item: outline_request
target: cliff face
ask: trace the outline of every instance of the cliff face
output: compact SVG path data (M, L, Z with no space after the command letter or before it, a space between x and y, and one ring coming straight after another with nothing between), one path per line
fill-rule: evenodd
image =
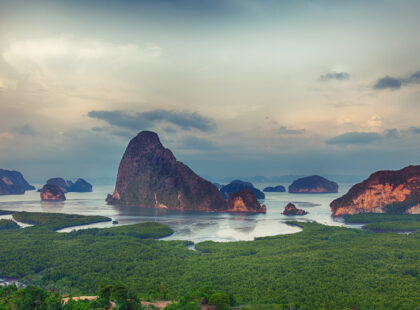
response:
M409 166L397 171L379 171L374 173L366 180L353 186L347 194L333 201L330 205L333 216L341 216L347 214L353 214L373 212L374 213L420 214L420 166Z
M227 211L227 203L221 196L217 188L211 183L198 176L188 167L182 163L178 162L170 150L163 147L156 133L147 131L143 131L131 140L124 154L119 167L115 190L112 196L107 199L109 204L114 204L185 210L218 211Z
M327 180L327 179L317 175L313 175L315 176L310 176L302 178L296 180L290 185L288 189L289 193L338 193L338 187L337 183Z
M64 192L61 187L55 184L47 184L45 185L44 185L40 192L41 200L44 201L62 201L66 200L66 198Z
M249 182L245 182L240 180L233 180L232 182L227 185L223 186L220 188L220 192L223 198L228 199L231 194L235 192L240 190L247 189L251 190L253 192L257 199L265 199L265 194L253 186L253 184Z
M231 194L228 199L228 207L230 212L265 213L266 213L266 206L264 205L261 206L256 197L254 193L249 189L242 189L244 190L237 191Z
M36 188L31 185L26 181L21 173L17 171L12 171L0 169L0 195L19 194L24 194L26 190L33 190Z

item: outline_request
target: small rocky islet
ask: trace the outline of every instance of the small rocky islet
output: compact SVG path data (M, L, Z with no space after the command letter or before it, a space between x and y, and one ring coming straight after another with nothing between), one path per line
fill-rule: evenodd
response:
M293 203L288 203L285 207L283 212L281 213L284 215L293 215L291 216L300 215L305 215L310 213L302 209L298 209Z

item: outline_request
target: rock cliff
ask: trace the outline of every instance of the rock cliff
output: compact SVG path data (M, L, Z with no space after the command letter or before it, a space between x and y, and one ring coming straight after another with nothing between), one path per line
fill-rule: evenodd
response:
M13 171L2 169L0 169L0 195L5 195L24 194L26 190L33 190L36 188L31 185L26 181L21 173L17 171Z
M40 192L41 200L44 201L62 201L66 200L66 198L64 192L61 187L55 184L47 184L45 185L44 185Z
M249 189L245 189L234 192L230 195L228 199L228 207L230 212L237 212L258 213L266 213L266 206L264 205L261 206L256 197L254 193Z
M140 206L152 208L163 208L181 210L212 211L230 211L227 203L220 194L216 186L197 175L187 166L181 162L177 161L173 153L162 145L157 134L149 131L143 131L131 140L124 154L120 164L114 194L107 197L108 204Z
M69 186L67 189L68 192L92 192L92 185L83 179L79 177L75 183L72 183L70 180L69 182L68 180Z
M348 214L369 213L383 213L406 214L420 214L420 166L409 166L400 170L394 171L379 171L374 173L367 179L362 182L355 185L343 196L333 201L330 205L333 216L340 216Z

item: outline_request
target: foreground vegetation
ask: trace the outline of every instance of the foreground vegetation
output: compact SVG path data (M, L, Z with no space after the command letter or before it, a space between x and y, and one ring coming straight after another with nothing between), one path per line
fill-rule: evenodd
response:
M420 234L375 233L371 231L326 226L314 223L294 223L304 228L300 233L262 238L249 242L216 243L208 241L196 245L197 251L188 250L186 241L164 241L149 239L167 235L170 231L165 225L150 223L82 231L66 234L55 233L53 229L55 218L39 221L40 225L23 229L0 231L0 270L2 276L18 277L24 281L51 290L74 294L93 294L98 291L102 278L107 277L113 282L122 283L141 300L180 300L192 292L204 287L211 287L230 296L234 304L247 305L263 305L261 309L341 309L346 308L373 309L420 309ZM369 223L382 223L371 219Z

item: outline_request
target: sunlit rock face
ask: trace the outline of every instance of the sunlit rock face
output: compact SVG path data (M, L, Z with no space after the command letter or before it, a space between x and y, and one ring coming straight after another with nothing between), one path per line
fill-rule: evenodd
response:
M338 193L338 184L332 181L330 181L323 177L316 175L312 176L304 177L296 180L290 185L288 189L289 193Z
M256 197L254 193L249 189L245 189L234 192L230 195L228 199L228 206L229 212L235 212L242 213L240 212L255 213L266 213L266 206L264 205L261 206Z
M409 166L397 171L379 171L374 173L366 180L353 186L347 194L333 201L330 205L333 216L340 216L348 214L369 213L419 214L420 214L420 166Z
M9 195L24 194L26 190L33 190L36 188L31 185L26 181L21 173L17 171L13 171L2 169L0 169L0 195Z
M44 185L40 192L41 200L44 201L62 201L66 200L66 198L64 192L61 187L55 184L47 184L45 185Z
M283 210L282 214L287 215L304 215L308 214L308 212L302 209L298 209L293 203L288 203L285 207L284 212Z

